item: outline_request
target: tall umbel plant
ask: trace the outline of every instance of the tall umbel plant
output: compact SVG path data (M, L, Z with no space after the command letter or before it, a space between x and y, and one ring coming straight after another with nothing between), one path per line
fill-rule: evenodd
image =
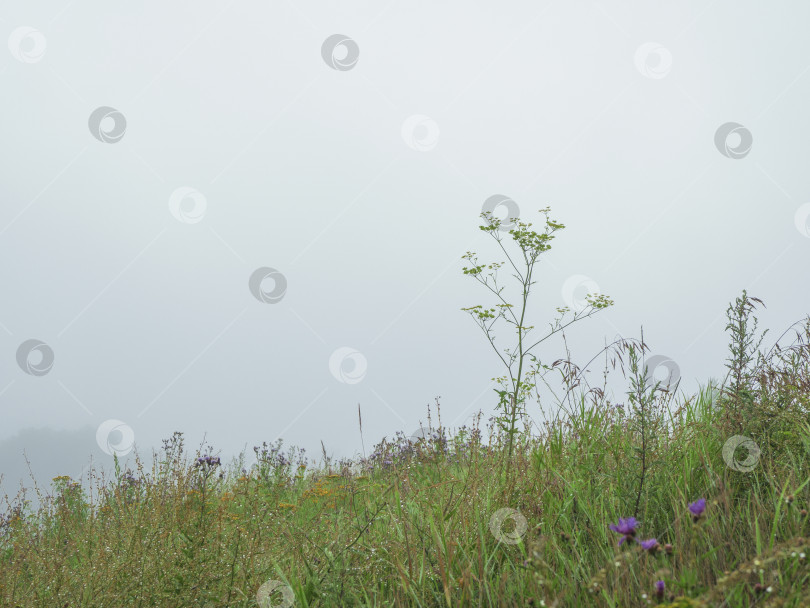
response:
M506 368L508 374L495 379L504 390L494 389L499 396L497 424L508 435L508 456L512 456L519 415L525 415L525 401L534 385L532 379L536 372L529 371L526 364L532 350L541 343L577 320L590 316L596 312L613 304L612 300L602 294L587 294L586 299L588 305L584 310L575 312L573 318L565 324L560 323L570 309L564 307L556 309L560 316L546 336L533 343L527 336L535 327L527 324L526 316L529 309L529 298L535 265L540 255L551 248L550 243L554 232L566 226L548 219L549 208L539 210L546 216L546 228L543 234L531 230L532 223L525 223L515 218L506 218L515 224L508 232L518 249L517 254L510 255L504 244L505 228L500 220L487 211L480 214L486 224L478 227L492 236L505 254L520 288L520 299L517 308L507 301L502 294L505 287L498 283L498 269L505 263L478 264L477 254L468 251L462 258L470 261L474 266L463 268L464 274L472 276L496 296L498 302L493 308L485 308L481 305L461 309L469 314L485 334L490 344ZM503 349L504 356L494 343L493 326L501 319L513 326L517 334L515 347Z

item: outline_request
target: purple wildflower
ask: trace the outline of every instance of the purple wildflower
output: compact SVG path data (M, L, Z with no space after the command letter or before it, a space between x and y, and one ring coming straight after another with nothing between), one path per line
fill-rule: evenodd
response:
M649 552L650 554L654 554L659 547L660 546L658 542L655 538L653 538L643 541L639 541L641 548L645 551Z
M219 466L221 463L219 457L215 457L207 455L197 458L195 466L199 466L206 465L212 467Z
M658 580L655 584L655 593L656 597L661 598L663 597L665 590L665 582L662 580Z
M706 507L706 502L705 498L700 498L700 499L688 505L688 508L692 515L694 521L698 521L705 511Z
M620 547L626 540L631 539L635 536L638 523L635 517L630 517L628 518L619 518L618 524L610 524L608 529L623 535L623 537L619 542Z

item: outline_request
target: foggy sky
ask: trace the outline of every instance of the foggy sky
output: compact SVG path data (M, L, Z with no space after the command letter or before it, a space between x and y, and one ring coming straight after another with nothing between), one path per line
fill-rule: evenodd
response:
M505 261L492 239L478 228L483 207L495 195L515 202L522 219L542 228L542 207L564 225L538 263L530 317L541 338L559 306L576 306L588 291L607 294L616 304L565 331L573 360L582 366L616 336L639 339L641 327L652 355L671 361L685 394L726 373L725 309L745 289L768 306L757 311L761 329L772 329L765 344L808 312L806 270L810 252L808 159L810 73L809 4L795 1L581 2L258 2L110 3L64 0L2 4L0 30L8 43L0 56L0 277L4 289L0 305L0 451L3 494L30 484L23 448L38 482L47 486L54 475L80 476L90 460L109 469L116 451L125 459L156 448L175 431L183 431L192 452L204 439L226 459L279 437L319 458L322 444L335 458L358 455L397 431L415 432L438 396L444 426L469 425L479 408L488 419L497 401L492 380L506 371L481 332L461 308L496 300L462 270L466 251L477 251L480 261ZM546 364L567 355L558 335L536 352ZM512 329L503 325L495 334L503 347L511 345ZM617 371L610 374L620 402L627 383ZM605 361L589 366L596 385Z

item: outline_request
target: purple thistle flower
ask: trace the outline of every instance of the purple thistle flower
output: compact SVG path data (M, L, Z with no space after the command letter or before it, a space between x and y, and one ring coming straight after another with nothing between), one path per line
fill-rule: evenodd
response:
M695 522L702 516L705 511L706 507L706 498L700 498L700 499L688 505L688 508L691 513Z
M638 541L642 549L652 554L654 554L659 547L659 542L654 538L643 541Z
M662 580L658 580L655 584L655 594L658 598L662 598L664 594L665 590L665 582Z
M629 539L631 539L635 536L638 523L635 517L631 517L627 518L619 518L618 524L610 524L608 529L623 535L623 538L619 541L619 545Z
M202 456L196 459L196 466L208 465L210 467L219 466L221 463L220 458L207 455Z

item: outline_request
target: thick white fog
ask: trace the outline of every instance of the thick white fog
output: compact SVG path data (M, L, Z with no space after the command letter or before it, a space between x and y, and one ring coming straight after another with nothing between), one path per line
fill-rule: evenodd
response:
M563 225L538 263L529 320L541 338L560 306L578 307L588 292L607 294L616 304L565 330L573 361L584 366L608 341L641 337L686 395L726 371L725 309L744 290L766 303L757 313L769 341L808 312L806 269L810 254L810 187L807 182L810 78L809 4L797 1L441 2L418 1L105 3L63 1L7 2L0 7L0 35L8 42L0 57L0 358L0 465L2 492L14 496L21 481L31 486L24 450L35 478L46 490L55 475L82 476L90 462L109 471L115 454L131 464L135 451L148 455L177 430L193 452L205 438L224 459L279 437L315 457L355 457L398 431L413 434L438 396L444 426L469 425L480 408L485 423L498 403L491 378L505 374L501 361L462 307L495 304L493 296L463 272L465 252L474 250L482 262L506 261L491 237L478 229L485 204L499 196L498 217L512 210L542 231L544 207ZM535 354L546 364L567 355L560 335L545 341ZM619 402L628 385L617 369L610 377ZM495 335L501 347L512 346L513 331L505 326ZM591 381L599 386L604 358L589 366ZM534 401L527 410L539 420L541 405Z

